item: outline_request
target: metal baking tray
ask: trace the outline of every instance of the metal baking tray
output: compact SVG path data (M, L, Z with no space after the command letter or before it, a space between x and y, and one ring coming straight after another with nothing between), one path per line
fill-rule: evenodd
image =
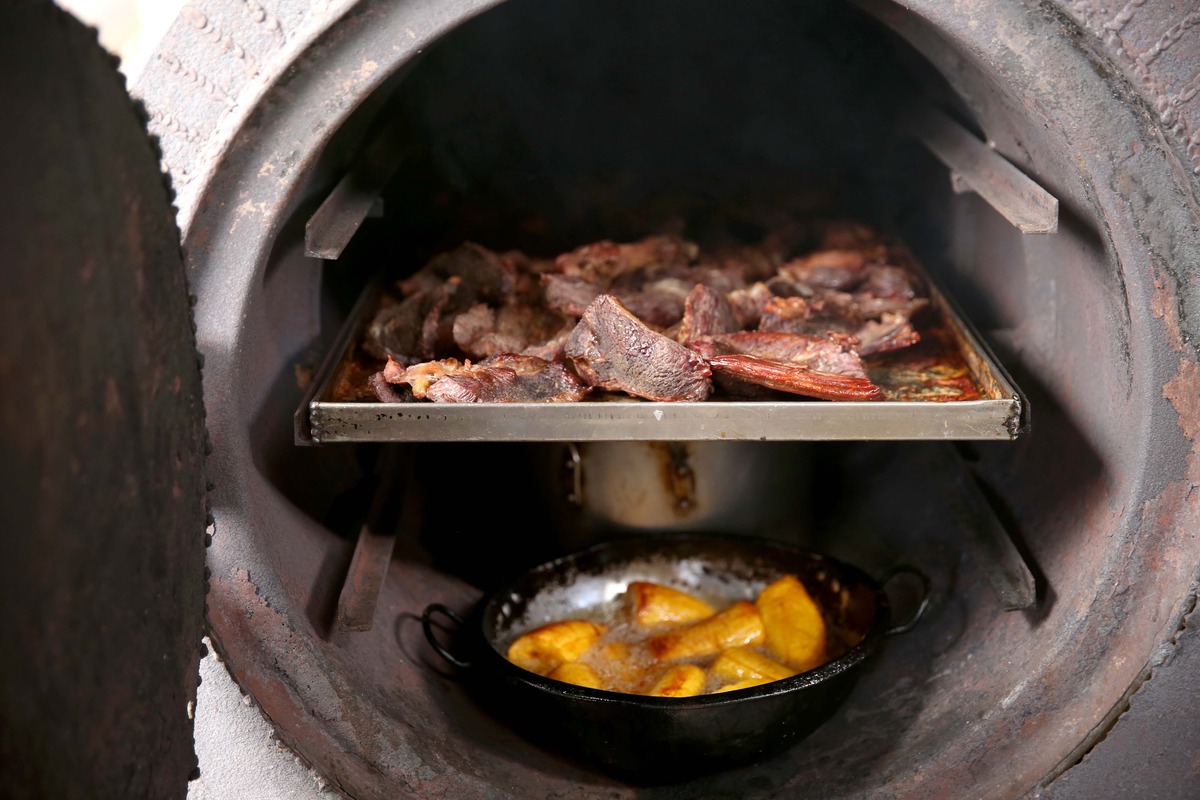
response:
M1027 428L1028 406L1022 394L944 294L926 274L931 295L931 316L938 321L932 338L924 328L921 334L941 348L939 353L898 351L880 363L867 363L867 372L884 390L885 400L833 402L801 398L771 401L654 402L612 395L573 403L511 403L439 404L430 402L382 403L362 392L347 401L347 386L364 383L368 373L355 364L355 345L376 309L377 290L364 290L295 415L297 443L490 441L533 442L754 440L763 441L842 440L1013 440ZM971 399L947 400L944 387L972 385Z

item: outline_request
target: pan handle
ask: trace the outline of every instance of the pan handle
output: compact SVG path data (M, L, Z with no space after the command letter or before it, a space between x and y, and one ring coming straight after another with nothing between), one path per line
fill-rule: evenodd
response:
M464 625L465 621L462 616L452 609L440 603L433 603L426 607L421 617L422 627L425 635L432 648L443 658L450 663L461 668L468 668L472 667L472 662L461 659L453 654L438 641L433 632L433 618L435 613L439 613L447 617L460 627Z
M906 633L912 630L925 614L929 605L932 588L932 583L930 579L922 570L915 566L907 564L899 564L888 569L878 581L881 587L884 587L896 577L903 574L911 575L919 579L922 585L921 598L919 603L909 620L885 631L886 636Z

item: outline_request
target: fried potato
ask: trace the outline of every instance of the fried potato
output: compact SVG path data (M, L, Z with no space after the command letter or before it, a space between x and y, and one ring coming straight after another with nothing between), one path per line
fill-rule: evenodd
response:
M642 581L634 581L629 584L625 594L625 608L629 619L640 625L649 626L671 623L678 624L695 622L713 616L716 612L713 607L701 599L680 590L660 584Z
M649 650L654 657L666 660L676 660L711 655L733 647L755 644L764 640L765 634L763 621L754 604L744 599L736 602L727 609L702 621L652 637L649 641Z
M584 620L565 620L545 625L523 635L513 642L507 652L508 659L516 665L541 675L546 675L564 663L575 661L596 642L605 630L603 626Z
M749 679L761 679L767 681L779 680L797 674L794 670L748 647L736 647L724 651L715 659L709 669L710 674L722 680L734 683L745 681Z
M697 666L690 664L680 664L669 668L656 682L647 694L651 696L668 697L690 697L700 694L704 689L706 678L704 670Z
M757 678L750 678L734 683L725 685L714 690L713 694L722 693L762 685L768 683L773 682L773 679L759 677Z
M821 665L826 659L826 626L820 610L803 585L794 575L788 575L773 582L761 591L755 603L766 632L766 645L770 652L786 665L800 673Z
M580 662L567 662L561 664L546 676L550 678L586 688L601 689L606 689L601 678L593 668Z

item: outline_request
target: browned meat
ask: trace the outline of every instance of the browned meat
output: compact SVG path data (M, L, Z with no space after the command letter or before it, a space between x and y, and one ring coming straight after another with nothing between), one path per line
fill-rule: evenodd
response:
M823 224L821 232L821 248L826 249L846 249L867 248L881 243L880 234L873 228L863 223L851 220L838 220Z
M383 380L393 384L406 384L411 387L413 396L417 399L425 399L428 388L435 382L464 366L456 359L451 358L438 361L424 362L407 367L390 358L382 372Z
M855 333L860 342L856 350L863 356L890 351L910 346L920 341L920 336L906 315L885 312L879 321L869 320Z
M714 374L742 380L779 391L827 400L868 400L879 399L882 395L881 389L866 378L849 377L819 372L802 365L745 355L736 354L717 356L707 360Z
M512 261L475 243L467 242L453 250L434 257L424 267L411 277L398 283L398 287L406 295L422 290L427 290L452 278L457 279L480 298L497 305L503 302L513 294L516 282L516 269Z
M651 236L635 242L618 244L607 240L586 245L556 258L556 265L562 274L583 279L605 287L624 273L650 266L666 266L688 264L696 258L699 250L695 244L674 236Z
M380 371L369 376L368 385L375 396L380 402L390 403L407 402L413 398L412 393L407 386L398 389L394 384L388 382L384 377L384 373Z
M449 359L418 364L404 369L396 369L391 361L381 374L388 383L405 384L411 387L414 398L446 403L517 402L565 402L582 400L590 390L561 363L552 363L536 357L511 354L504 354L487 359L477 364Z
M577 276L557 274L544 274L541 278L546 304L555 311L576 317L580 317L595 298L604 291L604 287L598 284Z
M470 242L435 258L397 286L407 293L403 300L381 307L362 339L363 352L390 361L368 384L379 399L392 396L389 385L411 386L414 398L449 402L504 402L568 398L583 384L659 401L697 401L709 397L715 380L722 389L737 394L783 391L831 399L861 399L877 395L859 357L906 347L921 339L911 319L929 304L928 291L905 248L890 245L872 228L853 222L805 223L779 227L754 246L732 245L735 235L703 256L696 245L678 235L649 236L633 242L597 241L550 259L533 259L518 251L499 254Z
M778 331L800 333L814 331L814 326L809 323L814 314L813 307L802 297L774 297L764 304L758 326L760 331ZM818 324L817 329L824 327Z
M883 258L883 251L866 251L859 249L820 250L783 265L779 271L782 275L791 280L800 282L815 288L835 289L845 291L853 288L862 280L864 269L871 257Z
M864 278L855 293L871 297L905 300L912 300L920 295L916 278L910 270L897 266L885 264L875 264L864 270Z
M523 355L535 356L547 361L563 361L566 357L564 352L567 341L575 326L573 322L568 324L552 338L541 344L531 346L522 351Z
M615 297L603 293L590 305L568 339L565 350L579 374L587 384L613 391L623 391L638 397L660 401L700 401L706 399L712 390L711 371L699 355L669 338L654 331L640 321Z
M421 354L422 329L429 303L427 293L419 292L396 304L387 305L379 310L368 326L362 341L362 347L369 354L380 359L393 358L404 363L415 363L425 359Z
M522 353L528 348L542 347L565 329L572 328L575 322L547 308L516 303L509 303L496 310L482 303L458 315L453 322L453 338L460 349L469 356L480 359L504 353Z
M757 282L744 289L735 290L727 294L727 298L730 302L741 329L755 328L759 326L765 306L776 296L764 282Z
M684 343L699 337L736 331L739 327L733 308L727 298L721 293L703 284L697 284L687 296L681 325L675 337L677 341Z
M694 281L686 282L677 278L665 278L645 284L642 288L623 290L613 289L609 293L618 298L632 314L647 325L660 329L667 328L681 321L684 313L686 300L691 289L696 285Z
M428 311L422 325L419 353L426 359L432 359L439 354L447 354L455 352L456 346L453 330L455 321L458 315L474 306L480 298L480 294L471 286L458 277L451 277L433 291Z
M854 336L835 333L815 335L780 332L744 331L705 337L688 345L708 358L720 355L739 354L800 365L819 372L842 376L867 379L867 375L857 351L858 341Z

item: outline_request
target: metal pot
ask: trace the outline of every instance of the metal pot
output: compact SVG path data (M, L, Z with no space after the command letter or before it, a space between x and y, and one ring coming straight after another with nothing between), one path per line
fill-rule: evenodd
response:
M928 603L930 581L919 569L906 565L895 567L878 581L848 563L767 539L719 535L666 534L617 539L535 567L486 597L467 620L440 603L427 607L422 618L426 636L438 654L466 671L482 704L539 744L582 759L616 776L647 784L673 781L747 763L783 750L816 730L848 696L865 662L879 650L885 636L911 630ZM831 639L841 643L837 658L809 672L752 688L688 698L650 697L584 688L539 676L509 662L505 656L509 643L524 632L548 622L591 614L606 604L615 604L631 580L649 580L673 585L722 605L754 597L767 583L786 574L796 574L823 609ZM893 626L885 585L901 572L920 578L923 590L919 606L907 623ZM453 653L435 637L436 615L450 616L466 636L455 642Z

